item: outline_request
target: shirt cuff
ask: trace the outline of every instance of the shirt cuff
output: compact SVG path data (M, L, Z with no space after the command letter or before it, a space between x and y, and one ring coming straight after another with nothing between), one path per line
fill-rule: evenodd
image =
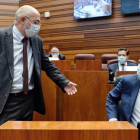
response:
M115 118L111 118L111 119L108 120L110 121L119 121Z

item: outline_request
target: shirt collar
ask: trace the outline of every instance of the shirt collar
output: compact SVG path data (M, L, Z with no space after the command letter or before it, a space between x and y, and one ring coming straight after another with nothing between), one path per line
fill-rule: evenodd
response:
M15 25L13 27L13 31L16 36L16 37L19 41L23 41L22 40L24 37L19 31Z
M124 66L127 66L127 60L124 64ZM122 63L118 62L118 65L121 66L121 64Z

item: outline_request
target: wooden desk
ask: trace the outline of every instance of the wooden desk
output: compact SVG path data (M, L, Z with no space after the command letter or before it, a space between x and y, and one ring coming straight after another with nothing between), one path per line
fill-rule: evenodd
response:
M106 98L109 91L108 77L109 77L108 71L65 71L64 73L67 78L75 83L77 83L77 91L78 91L75 95L71 96L64 94L64 102L61 109L63 118L59 118L59 120L70 121L105 121L107 120L106 111ZM61 113L60 110L59 113Z
M75 122L77 121L71 122L44 122L38 122L14 121L9 121L1 126L0 129L0 140L138 140L138 130L128 122L87 122Z
M100 60L76 60L76 66L75 70L102 70L102 61Z
M123 75L132 74L136 74L138 72L134 71L117 71L117 77Z
M114 88L114 84L109 84L109 91L110 91Z
M61 104L61 95L62 97L64 93L60 92L59 96L58 97L57 91L61 90L46 74L46 73L42 71L42 82L43 92L45 104L46 110L46 114L44 115L42 115L36 112L34 112L33 120L36 121L56 121L57 119L57 101L58 103L60 102ZM57 67L59 68L62 73L64 73L64 70L71 70L71 61L63 60L59 60L61 61L53 61L53 62L56 66Z

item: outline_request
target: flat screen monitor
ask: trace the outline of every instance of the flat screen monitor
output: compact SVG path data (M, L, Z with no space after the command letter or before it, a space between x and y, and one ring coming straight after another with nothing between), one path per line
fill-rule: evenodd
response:
M121 0L121 12L122 14L126 14L139 13L140 11L140 0Z
M74 0L74 19L80 19L91 18L98 17L111 16L112 14L112 0Z

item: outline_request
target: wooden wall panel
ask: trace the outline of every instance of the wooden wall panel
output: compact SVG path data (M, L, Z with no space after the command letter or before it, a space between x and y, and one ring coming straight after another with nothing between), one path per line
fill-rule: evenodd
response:
M7 27L12 25L13 23L14 25L14 19L15 13L19 7L19 1L11 0L0 0L0 28L3 27Z
M52 46L56 46L60 49L60 53L65 54L67 60L73 60L74 59L75 54L80 53L92 53L95 55L96 59L100 59L102 54L107 53L116 53L118 48L122 47L126 47L130 52L130 58L137 61L140 57L140 34L139 36L140 30L140 21L139 14L125 16L121 15L121 0L113 0L113 13L111 17L97 18L80 21L73 20L73 0L39 0L41 1L33 0L23 0L19 2L20 6L27 4L32 6L38 9L41 14L41 25L42 23L41 30L39 36L43 38L44 42L44 47L47 54ZM49 19L45 19L44 14L45 11L49 11L51 15ZM74 62L72 61L72 66Z

